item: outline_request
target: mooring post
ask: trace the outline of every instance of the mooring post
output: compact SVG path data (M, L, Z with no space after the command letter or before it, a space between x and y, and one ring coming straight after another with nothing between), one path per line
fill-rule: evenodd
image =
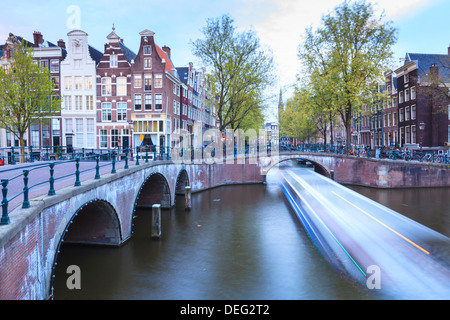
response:
M189 186L185 186L185 210L190 210L191 208L191 187Z
M152 239L160 239L161 235L161 205L159 204L154 204L152 207Z
M330 177L333 181L334 179L334 170L330 170Z

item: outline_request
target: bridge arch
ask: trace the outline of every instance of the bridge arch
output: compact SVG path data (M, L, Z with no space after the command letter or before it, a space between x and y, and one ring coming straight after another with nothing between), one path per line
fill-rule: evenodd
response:
M184 169L182 169L178 174L175 185L175 194L178 195L184 195L184 191L185 187L190 185L189 176L186 170Z
M149 208L153 206L153 204L161 204L161 208L170 208L172 204L171 203L171 194L170 187L168 181L164 175L158 172L154 172L148 176L142 184L139 190L135 203L135 208L140 207Z
M271 158L270 164L263 169L263 174L266 175L272 168L276 166L280 163L285 161L301 159L312 163L314 167L314 171L327 177L330 178L332 177L332 170L324 163L312 156L300 154L295 155L281 155L275 159L275 157Z
M116 210L113 205L106 201L101 199L96 199L85 203L78 208L71 216L69 212L67 218L63 220L59 227L61 235L55 249L52 267L50 271L50 277L49 296L53 297L53 280L59 252L63 243L82 244L98 245L119 246L122 242L122 236L119 217Z

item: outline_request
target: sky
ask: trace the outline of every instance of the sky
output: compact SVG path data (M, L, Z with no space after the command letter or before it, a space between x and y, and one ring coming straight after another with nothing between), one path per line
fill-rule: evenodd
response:
M67 42L67 33L74 29L80 29L88 33L88 40L90 45L102 52L107 41L106 37L111 31L114 24L115 31L132 51L137 52L140 39L138 33L145 29L155 32L155 42L161 47L167 44L171 49L171 58L176 67L182 67L193 61L195 67L202 67L201 63L192 53L192 41L204 38L202 31L209 18L218 18L224 14L229 14L234 20L235 27L239 30L254 30L264 48L271 51L274 59L278 81L272 88L274 98L269 103L266 121L275 121L280 89L283 93L283 101L291 97L297 77L301 72L301 65L298 56L298 46L302 43L305 29L311 26L315 29L319 26L323 15L332 11L342 0L218 0L91 0L14 0L1 4L2 18L0 22L0 43L4 43L11 32L33 42L33 31L40 31L45 39L56 44L59 38ZM390 20L397 29L397 43L393 46L394 56L392 68L401 65L406 52L423 53L447 53L447 49L450 45L450 0L365 0L374 4L380 14L384 12L386 20Z

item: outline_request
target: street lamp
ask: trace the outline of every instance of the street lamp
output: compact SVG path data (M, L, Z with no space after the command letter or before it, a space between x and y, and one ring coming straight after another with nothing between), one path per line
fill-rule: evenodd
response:
M419 124L420 136L420 152L422 156L422 152L423 138L423 133L425 129L425 125L426 126L424 122L422 120Z

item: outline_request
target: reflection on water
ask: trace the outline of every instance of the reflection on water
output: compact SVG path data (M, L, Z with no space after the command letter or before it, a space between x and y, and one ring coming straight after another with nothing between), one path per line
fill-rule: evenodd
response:
M85 246L63 246L59 255L54 286L54 299L240 299L283 299L288 300L311 299L377 299L375 291L354 286L342 277L323 260L289 206L278 184L276 170L268 179L266 185L250 185L221 187L192 195L192 210L184 211L183 197L177 198L177 205L173 208L162 212L162 236L159 241L151 240L151 211L141 210L136 212L133 238L119 248L112 248ZM445 189L381 190L351 186L352 189L445 235L450 236L450 191ZM81 290L68 290L65 282L69 276L66 272L68 265L78 265L81 270Z

